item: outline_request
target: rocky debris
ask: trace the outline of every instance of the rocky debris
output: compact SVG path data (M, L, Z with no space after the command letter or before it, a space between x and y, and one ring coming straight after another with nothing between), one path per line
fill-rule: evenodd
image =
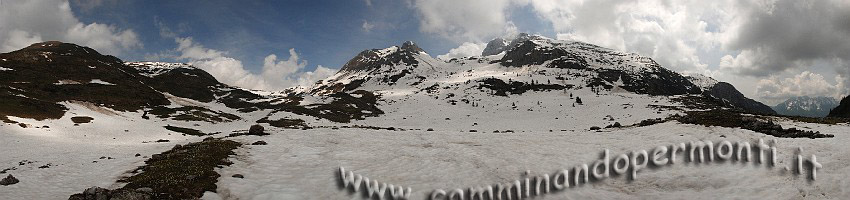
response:
M19 180L10 174L7 177L0 180L0 185L6 186L8 185L12 185L20 182L19 181Z
M643 120L639 123L638 124L639 127L648 126L656 124L665 122L666 120L660 118L656 118L654 119L647 119Z
M30 164L34 163L34 161L24 160L23 160L18 163L20 167L21 166L26 165L26 164Z
M618 128L623 126L618 122L614 122L616 123L607 126L604 128Z
M69 200L149 200L153 199L153 190L150 188L141 188L134 190L123 189L111 190L106 189L98 187L93 187L87 189L82 193L75 194L70 196Z
M0 174L4 174L8 172L9 171L13 170L17 170L17 168L15 167L11 167L9 168L5 168L7 169L0 170Z
M600 130L601 128L597 126L594 126L590 127L590 130Z
M256 121L258 123L267 123L271 126L281 128L296 128L307 127L303 119L286 119L284 118L276 120L269 120L267 116L263 118Z
M561 90L573 88L573 85L544 84L533 82L529 83L517 81L511 81L505 82L504 80L496 78L488 78L479 81L478 89L482 89L486 88L492 91L492 95L502 96L515 95L522 94L528 91L540 91Z
M799 130L795 128L790 128L786 129L770 120L763 120L753 116L746 116L739 113L723 110L714 110L710 111L688 111L686 116L673 116L672 118L682 123L691 124L695 124L707 126L717 126L733 128L740 128L762 133L778 137L795 138L827 138L834 137L834 135L828 134L822 134L818 131L811 131Z
M169 151L154 155L145 162L145 166L140 167L133 171L134 175L118 181L127 183L122 189L133 191L144 188L149 188L153 190L152 199L196 199L201 197L205 191L216 191L216 182L221 175L214 171L219 167L233 164L227 160L241 144L235 141L219 139L208 137L202 141L181 145L177 145Z
M252 125L249 129L248 134L251 135L267 135L264 131L264 127L260 125Z
M268 143L264 141L260 140L262 141L257 141L251 144L252 145L267 145Z

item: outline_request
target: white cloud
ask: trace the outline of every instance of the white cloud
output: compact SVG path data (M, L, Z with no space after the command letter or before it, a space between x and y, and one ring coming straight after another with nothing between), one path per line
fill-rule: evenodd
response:
M437 56L437 58L444 60L448 60L452 58L457 58L473 56L480 56L486 46L486 43L475 43L465 42L458 47L450 50L447 54Z
M806 71L804 71L799 74L792 77L784 78L780 78L775 76L760 80L757 85L757 95L771 105L781 102L791 97L804 96L824 96L833 97L839 99L844 95L842 83L845 78L840 75L836 75L835 79L838 84L830 84L822 75Z
M277 61L277 57L274 53L268 56L264 59L264 64L261 76L267 84L279 90L287 87L299 85L306 86L310 86L317 81L328 77L334 74L337 71L320 66L312 71L304 71L304 69L307 65L307 62L299 59L298 55L294 48L289 50L290 57L286 60Z
M733 83L748 96L762 96L755 84L759 79L771 77L777 81L795 77L789 72L814 71L809 70L813 63L823 62L836 63L830 66L842 77L850 77L849 65L850 59L850 1L842 0L801 1L797 0L721 0L711 1L689 0L676 1L662 0L531 0L462 1L458 2L415 0L414 8L420 13L420 32L435 33L458 42L480 42L505 33L512 20L510 14L513 10L525 6L535 13L537 18L547 22L549 27L537 27L544 30L551 29L558 39L576 40L652 57L663 66L684 73L697 73L713 75L720 80ZM850 81L842 78L836 90L843 91L850 87ZM817 73L826 73L824 69ZM452 50L460 51L460 47Z
M718 20L707 12L722 12L725 7L701 1L662 1L658 0L636 1L620 1L616 0L602 1L567 1L539 0L530 2L532 6L541 18L548 20L555 31L559 33L556 38L587 42L624 51L635 52L639 54L652 57L665 67L682 72L691 73L705 73L708 69L708 65L699 57L699 50L712 50L718 47L716 34L709 30L709 25L717 26L709 22Z
M471 41L476 42L482 42L505 34L507 29L512 26L507 19L507 15L506 11L512 4L525 4L525 2L508 0L468 0L464 1L448 0L415 0L412 5L418 12L420 16L420 31L428 33L434 33L457 42Z
M143 46L133 30L120 30L114 26L96 23L84 24L75 17L67 0L56 1L44 0L32 0L30 1L16 1L12 3L7 2L0 6L0 52L13 51L27 46L33 43L48 40L58 40L91 47L105 54L119 54L128 49L135 48Z
M369 21L364 20L362 26L361 26L364 32L371 32L371 30L376 26L367 22Z
M0 46L0 52L12 51L20 48L25 47L31 44L43 41L40 35L36 35L25 31L15 29L10 31L4 34L7 34L7 38L5 42L2 42L2 46Z
M733 50L740 50L734 57L733 67L743 74L755 76L765 76L775 73L793 69L800 69L809 67L812 61L821 61L835 59L845 60L850 59L850 21L850 4L846 1L832 1L828 0L818 1L774 0L773 1L755 2L739 10L740 20L730 24L736 32L728 32L724 39L724 47Z
M320 66L312 71L306 71L307 62L300 59L294 48L289 50L289 58L285 60L279 60L276 54L271 54L265 57L262 71L258 74L252 73L245 68L241 61L230 57L226 56L227 52L207 48L200 44L194 42L192 38L189 37L185 38L175 38L175 42L179 45L175 51L179 52L176 58L186 60L193 65L206 71L223 83L250 89L267 90L275 91L299 85L306 86L310 86L315 82L333 75L337 71Z

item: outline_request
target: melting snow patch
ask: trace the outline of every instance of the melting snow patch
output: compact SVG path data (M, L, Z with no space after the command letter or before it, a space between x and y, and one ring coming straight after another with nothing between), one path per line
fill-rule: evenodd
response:
M100 80L101 79L93 79L88 83L90 84L94 84L111 85L115 85L115 84Z
M397 46L393 46L391 47L379 50L375 53L377 53L379 57L385 57L389 55L398 51L398 47Z
M80 82L73 80L59 80L59 82L58 83L54 83L54 85L62 85L77 84L81 84Z
M13 71L13 69L8 68L0 67L0 71Z

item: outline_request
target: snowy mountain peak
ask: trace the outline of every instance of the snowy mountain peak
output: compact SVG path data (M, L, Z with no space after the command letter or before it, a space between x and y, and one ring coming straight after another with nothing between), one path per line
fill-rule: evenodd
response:
M401 47L401 50L416 53L425 53L425 51L419 47L412 41L405 41Z
M504 38L496 38L488 42L488 43L485 48L482 52L481 56L487 56L496 55L505 51L506 51L509 46L510 42L509 40L505 40Z
M540 43L544 43L553 40L540 35L532 35L525 33L521 33L517 35L512 37L499 37L492 40L487 44L485 48L482 52L482 56L487 56L496 55L509 50L515 47L523 42L531 40L535 40Z
M798 97L793 97L773 107L773 108L777 113L785 115L797 116L818 117L824 117L829 114L830 110L838 106L839 102L835 99L831 97L817 97L802 96Z
M412 41L404 42L401 47L397 46L393 46L382 49L372 49L363 51L349 61L340 69L340 73L346 73L364 71L370 71L386 65L416 65L417 63L413 57L422 54L427 55L424 50L415 45Z

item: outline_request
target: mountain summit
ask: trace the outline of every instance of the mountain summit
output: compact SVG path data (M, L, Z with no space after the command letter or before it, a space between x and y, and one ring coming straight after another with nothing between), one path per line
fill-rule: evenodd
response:
M663 67L651 58L632 53L625 53L583 42L556 40L542 36L523 33L511 38L497 38L489 42L480 56L440 60L432 57L410 42L405 42L401 47L395 46L382 49L365 50L346 63L336 75L321 81L306 91L311 94L326 94L359 90L387 93L406 91L405 95L420 95L424 93L435 98L451 94L448 101L469 101L469 99L457 98L458 93L468 97L489 98L480 95L494 94L505 96L533 91L561 91L567 93L573 90L589 90L595 94L627 92L651 96L700 95L718 99L723 106L755 113L775 113L769 107L746 97L728 83L720 82L708 77L697 78L685 76Z

